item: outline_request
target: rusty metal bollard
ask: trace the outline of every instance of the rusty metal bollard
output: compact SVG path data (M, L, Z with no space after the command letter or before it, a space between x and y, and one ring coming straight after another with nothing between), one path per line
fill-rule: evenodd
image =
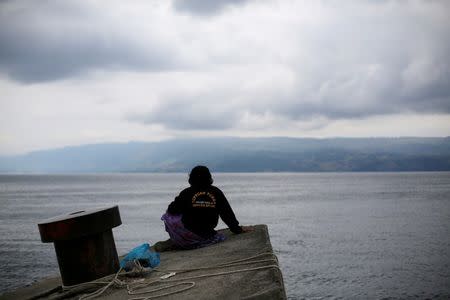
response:
M103 208L86 211L80 211L48 219L38 224L39 229L42 242L53 242L56 253L63 284L69 286L94 280L119 271L119 261L112 231L112 228L121 225L121 220L118 205L113 207Z

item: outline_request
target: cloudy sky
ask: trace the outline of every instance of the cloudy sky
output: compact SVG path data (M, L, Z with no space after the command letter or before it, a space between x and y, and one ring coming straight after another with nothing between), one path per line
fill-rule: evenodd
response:
M143 1L42 1L2 0L0 4L0 154L16 154L34 150L91 143L163 140L169 138L207 136L282 136L305 137L450 136L450 1L394 1L380 0L336 1L204 0Z

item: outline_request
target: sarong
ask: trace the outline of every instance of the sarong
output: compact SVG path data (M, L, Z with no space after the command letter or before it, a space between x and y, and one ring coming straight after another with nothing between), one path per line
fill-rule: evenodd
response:
M223 234L217 233L213 236L209 238L205 238L200 236L185 228L184 224L183 224L181 219L183 215L176 215L165 213L161 218L165 224L165 228L169 235L171 240L178 246L183 249L193 249L203 247L224 241L226 238Z

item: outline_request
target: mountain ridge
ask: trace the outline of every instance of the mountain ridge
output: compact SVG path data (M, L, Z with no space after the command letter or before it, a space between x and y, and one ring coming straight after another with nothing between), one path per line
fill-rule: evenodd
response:
M193 165L206 164L215 172L334 172L389 171L450 171L450 137L436 138L409 137L389 138L289 138L285 137L259 138L218 137L216 138L189 138L175 139L158 142L140 142L92 144L35 151L23 155L7 156L0 156L0 172L5 173L93 173L116 172L187 172Z

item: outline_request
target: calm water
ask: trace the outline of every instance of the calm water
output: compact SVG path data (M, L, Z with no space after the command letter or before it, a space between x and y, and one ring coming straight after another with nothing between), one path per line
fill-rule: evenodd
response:
M224 190L241 224L268 224L273 246L280 260L288 295L290 299L313 298L377 299L386 298L450 298L450 173L375 173L265 174L215 174L215 184ZM58 272L53 245L41 243L36 223L41 220L64 213L102 206L119 205L123 224L114 230L118 251L122 253L143 242L153 242L167 238L160 216L180 189L186 186L187 174L110 174L106 175L22 176L0 176L0 264L2 272L0 291L6 291Z

